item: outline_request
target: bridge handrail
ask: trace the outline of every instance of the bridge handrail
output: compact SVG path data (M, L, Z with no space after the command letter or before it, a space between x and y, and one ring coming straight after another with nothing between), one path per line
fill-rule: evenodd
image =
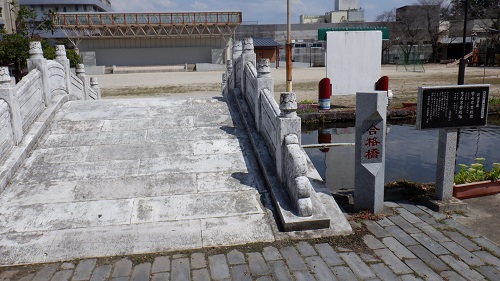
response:
M52 15L52 22L55 27L65 27L74 26L78 27L101 26L116 26L135 25L139 26L162 25L188 25L192 26L197 25L239 25L242 21L242 12L175 12L173 13L60 13Z

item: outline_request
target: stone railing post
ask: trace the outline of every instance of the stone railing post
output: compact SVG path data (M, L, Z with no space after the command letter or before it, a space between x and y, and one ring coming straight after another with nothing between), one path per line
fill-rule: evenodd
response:
M97 77L90 77L90 85L91 89L92 89L98 94L97 99L101 99L101 93L98 82Z
M257 66L257 70L258 74L257 79L257 97L255 105L255 121L258 132L261 130L260 116L261 114L260 110L261 106L261 92L265 89L269 90L272 96L274 96L274 80L271 76L271 72L270 61L269 59L259 59Z
M233 61L230 59L229 58L226 62L226 72L227 86L228 92L231 92L234 88L234 80Z
M65 75L64 80L65 78L67 94L70 94L71 90L70 63L69 59L67 57L66 50L64 45L56 45L56 57L55 61L56 61L62 65L64 69Z
M227 73L222 73L222 77L221 90L222 94L227 94Z
M31 71L37 68L41 73L42 82L42 86L44 101L46 107L50 105L51 96L49 84L49 80L47 62L43 55L43 51L42 49L41 42L34 41L30 42L30 46L29 53L30 57L27 62L28 64L28 70Z
M256 67L256 55L254 51L254 47L253 40L252 38L245 38L243 41L243 52L241 58L242 63L241 74L241 82L240 84L243 92L246 88L245 76L245 73L244 73L246 65L249 63L253 64L254 67Z
M243 67L241 59L242 53L242 43L241 41L237 41L233 43L232 53L233 51L232 60L234 65L233 70L234 87L239 89L243 91L241 84L241 76L243 71L242 69Z
M278 131L276 135L279 139L278 138L279 144L276 148L276 165L278 173L283 183L286 179L284 174L283 155L283 151L285 144L285 137L291 134L296 135L299 146L301 142L301 119L297 115L297 104L296 97L295 93L291 92L285 92L280 94L280 102L279 106L281 113L278 119Z
M11 79L8 67L0 67L0 98L5 100L8 104L10 109L11 121L14 136L14 140L17 146L21 143L23 137L22 120L20 106L19 102L15 94L15 88L11 84Z
M76 76L83 82L84 91L84 95L83 99L85 100L89 99L88 89L89 87L85 73L85 71L84 64L77 64L75 72L76 72Z

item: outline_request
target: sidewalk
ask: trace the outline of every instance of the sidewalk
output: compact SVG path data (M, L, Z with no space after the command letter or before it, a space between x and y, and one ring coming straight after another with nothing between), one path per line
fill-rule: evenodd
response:
M206 280L381 280L500 280L500 247L458 223L450 216L434 212L424 207L401 202L397 203L386 202L386 218L376 221L351 222L356 229L356 234L340 237L330 237L298 241L284 240L270 243L248 244L236 247L211 248L189 252L174 252L100 259L89 259L36 266L0 268L0 280L37 280Z

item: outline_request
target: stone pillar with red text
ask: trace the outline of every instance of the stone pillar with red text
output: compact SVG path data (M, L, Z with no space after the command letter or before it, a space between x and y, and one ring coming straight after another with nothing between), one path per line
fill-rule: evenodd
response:
M355 177L354 200L354 206L356 210L368 210L374 213L379 213L383 210L384 198L385 151L386 127L386 92L380 91L373 91L375 92L356 93L356 125L355 158Z

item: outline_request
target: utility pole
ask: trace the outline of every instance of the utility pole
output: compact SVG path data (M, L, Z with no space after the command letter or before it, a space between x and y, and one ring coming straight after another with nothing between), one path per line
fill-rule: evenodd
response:
M291 32L291 15L290 4L290 0L287 0L287 32L286 53L286 91L288 92L292 92L292 53Z
M459 66L458 81L457 85L464 85L465 83L465 71L467 59L465 59L466 51L466 40L467 26L468 6L468 0L466 0L465 3L464 25L463 34L463 42L462 57L460 60Z

